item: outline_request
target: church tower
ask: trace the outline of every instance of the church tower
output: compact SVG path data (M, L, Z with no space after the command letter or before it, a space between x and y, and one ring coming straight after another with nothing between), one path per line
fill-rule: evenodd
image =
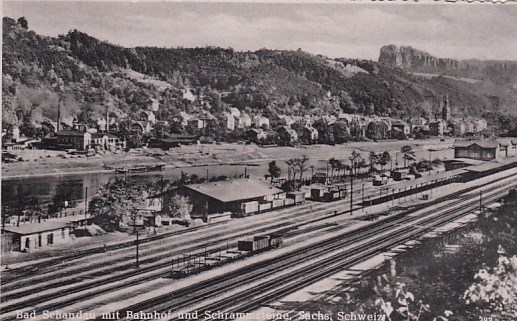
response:
M443 103L442 116L442 120L446 121L444 122L449 122L451 118L451 113L449 103L449 99L448 95L445 95L444 98Z

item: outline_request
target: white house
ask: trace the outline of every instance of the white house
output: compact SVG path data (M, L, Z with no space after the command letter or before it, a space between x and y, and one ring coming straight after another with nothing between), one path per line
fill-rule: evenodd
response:
M224 113L224 116L226 120L226 128L231 131L235 130L235 117L230 113Z
M252 119L251 118L248 114L242 113L240 116L238 126L240 128L244 128L251 127L252 123Z
M270 120L266 117L258 115L256 117L255 115L253 121L256 127L261 127L265 125L265 126L269 127L270 125Z

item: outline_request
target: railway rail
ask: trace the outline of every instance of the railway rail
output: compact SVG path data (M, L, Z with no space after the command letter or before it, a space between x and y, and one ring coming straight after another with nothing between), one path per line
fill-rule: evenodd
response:
M231 284L238 287L251 282L256 279L262 279L278 270L286 269L294 262L299 263L302 256L306 260L313 257L310 251L316 251L317 255L331 252L346 245L342 242L359 242L358 236L364 238L368 235L379 233L378 229L371 229L367 233L362 235L358 232L347 236L344 241L342 237L332 241L337 243L333 243L319 243L310 248L305 248L299 253L290 253L279 259L285 265L280 265L274 261L264 261L249 267L250 271L246 270L237 271L216 279L173 292L161 298L154 298L150 301L142 303L126 308L135 311L144 311L148 309L155 311L161 311L172 310L176 311L196 303L195 298L202 300L208 296L213 296L228 291L232 288ZM405 223L416 220L414 218L404 217L389 219L385 226L379 225L381 228L388 229L392 227L397 223ZM451 217L447 212L451 205L450 204L444 208L439 209L445 212L442 216L445 223L458 217L464 214L464 211ZM474 199L477 197L471 195L455 202L460 203L468 199ZM189 299L181 302L181 296L189 293ZM257 292L257 287L251 290L255 296L259 293L263 293L262 289ZM278 277L271 282L278 284ZM477 201L472 201L469 204L477 205ZM228 301L235 302L236 297ZM160 300L164 306L159 306ZM506 186L501 188L505 190ZM170 301L174 301L173 305ZM398 227L401 230L405 229ZM382 248L385 249L386 245Z
M71 300L58 304L48 305L39 305L39 303L43 303L48 301L50 297L46 296L40 301L34 301L33 299L29 302L20 301L18 305L12 304L7 305L2 308L2 313L11 312L15 310L36 306L37 310L50 309L54 309L64 307L74 302L100 294L96 292L89 295L80 295L76 296ZM136 284L147 281L150 279L163 276L163 272L159 269L171 266L168 260L161 265L155 264L154 269L157 273L151 277L146 277L138 278L140 273L154 271L148 267L142 270L131 271L119 276L118 280L136 277L123 284L119 287L123 287ZM345 200L340 202L319 204L304 204L305 213L314 215L315 210L324 212L340 204L344 205L349 201ZM72 294L79 294L84 291L94 289L93 283L88 285L72 287L68 291L62 291L54 297L57 298ZM294 224L291 226L276 226L286 232L295 235L299 232L292 227L295 226L300 227L300 226L322 221L321 217L308 221ZM7 296L6 302L18 298L24 298L25 295L35 290L38 291L38 287L30 286L25 292L21 291L18 297L14 296ZM331 213L327 217L332 217L336 215L341 215L349 211L341 211L338 213ZM107 280L99 285L105 285L114 281L114 278L105 278ZM368 228L372 228L381 223L379 222L370 224ZM115 288L107 287L104 292L111 291ZM392 218L402 217L406 214L398 214ZM199 248L203 248L207 246L200 243ZM263 230L271 231L271 228L264 228ZM45 286L39 288L39 290L45 290ZM441 200L437 200L432 204L436 204ZM152 259L147 262L152 265ZM99 286L97 279L95 285ZM341 227L335 227L336 231ZM59 285L59 280L58 282L53 285ZM509 175L504 178L513 177ZM244 235L251 233L247 231ZM327 226L327 228L334 229L334 228ZM461 195L457 192L456 196ZM299 216L299 214L292 214L295 215ZM125 259L122 256L121 260ZM207 238L214 238L212 236ZM162 252L156 252L159 254ZM90 274L92 277L94 274Z

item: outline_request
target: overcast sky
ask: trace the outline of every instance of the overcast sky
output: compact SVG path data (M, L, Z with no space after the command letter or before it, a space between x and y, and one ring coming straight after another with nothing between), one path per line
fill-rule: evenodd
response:
M102 40L128 47L140 46L181 47L212 46L231 47L237 50L276 49L302 49L309 52L334 57L360 58L376 60L381 46L386 44L409 45L439 57L517 60L517 4L426 4L360 3L281 4L275 3L190 3L126 1L106 2L3 1L3 15L15 18L25 16L29 23L29 28L40 34L54 36L76 29Z

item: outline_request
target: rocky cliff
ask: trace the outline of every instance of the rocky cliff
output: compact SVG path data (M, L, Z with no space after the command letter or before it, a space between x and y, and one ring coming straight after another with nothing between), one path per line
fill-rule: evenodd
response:
M407 71L414 72L434 73L453 76L474 78L510 81L517 81L517 62L513 61L475 60L458 60L447 58L438 58L426 52L407 46L386 45L381 48L378 62L388 65L399 67Z

